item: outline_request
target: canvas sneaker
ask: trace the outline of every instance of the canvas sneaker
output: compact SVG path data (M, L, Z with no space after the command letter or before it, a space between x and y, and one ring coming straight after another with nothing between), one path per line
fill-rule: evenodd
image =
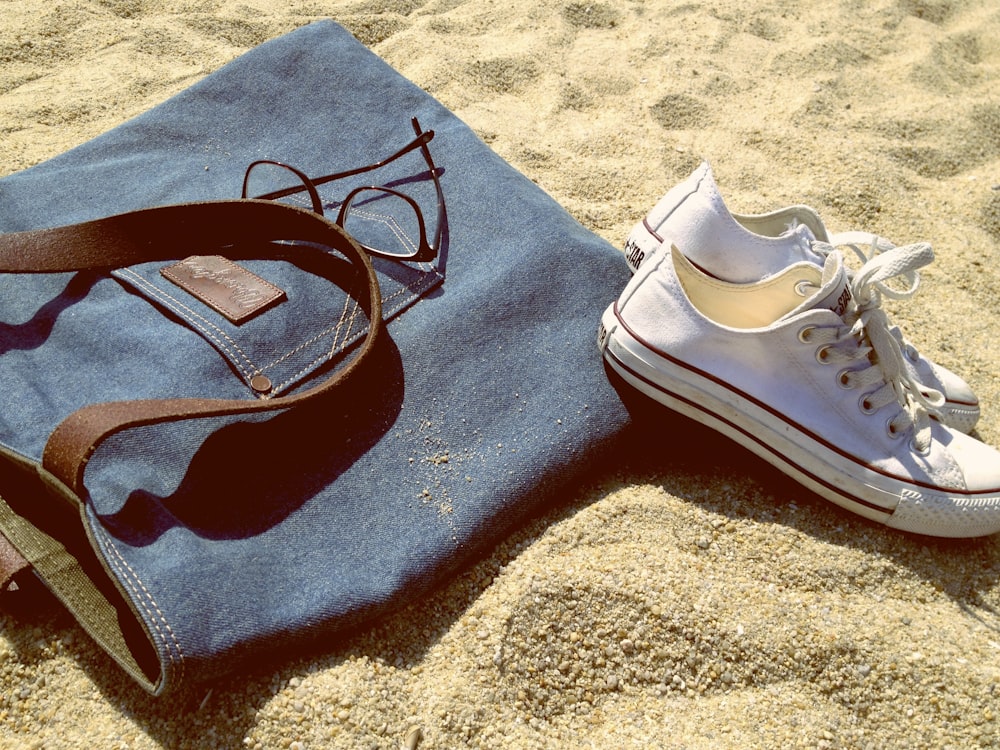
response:
M893 248L872 258L857 272L848 276L840 251L826 253L822 266L810 261L793 262L781 272L754 283L730 283L704 273L671 243L662 243L643 264L602 318L597 341L607 363L627 384L659 402L730 437L821 496L860 515L898 529L942 537L973 537L1000 532L1000 451L931 418L944 404L943 395L916 382L882 309L880 285L925 265L933 256L929 244Z
M892 243L871 233L857 231L830 234L816 211L805 205L790 206L765 214L734 214L729 211L719 191L709 164L703 163L689 178L668 192L631 232L624 246L626 259L633 273L666 239L676 244L686 257L705 273L728 282L754 283L780 273L795 263L808 262L821 268L833 248L852 251L862 265L874 256L892 249ZM961 377L924 356L904 338L898 327L889 326L905 354L905 364L917 382L944 395L945 401L939 416L947 425L964 432L971 432L980 417L979 401L972 389ZM904 300L916 291L920 276L913 270L905 280L908 285L900 291L884 285L881 294Z

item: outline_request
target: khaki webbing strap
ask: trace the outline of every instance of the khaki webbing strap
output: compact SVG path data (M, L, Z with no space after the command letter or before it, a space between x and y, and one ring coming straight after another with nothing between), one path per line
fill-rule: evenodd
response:
M29 564L39 579L74 615L87 632L118 661L123 668L150 691L156 691L162 675L154 642L141 617L108 572L92 547L81 519L81 510L57 495L69 493L65 487L49 486L35 464L0 447L0 485L4 486L0 500L0 529ZM39 600L29 598L28 602L18 602L17 607L30 606Z
M147 209L70 226L0 235L0 273L44 273L89 270L105 271L145 262L178 259L209 250L232 259L282 259L309 262L311 270L325 269L324 277L334 279L343 262L325 249L334 248L359 269L367 280L368 294L359 300L369 319L369 334L351 362L317 385L294 395L252 401L192 398L111 402L89 405L68 416L50 435L43 453L42 466L81 498L86 494L82 479L87 462L105 438L131 427L196 418L283 410L328 392L344 381L373 349L382 323L378 280L368 256L360 246L336 224L308 210L269 201L246 199L184 204ZM268 244L288 240L311 244Z

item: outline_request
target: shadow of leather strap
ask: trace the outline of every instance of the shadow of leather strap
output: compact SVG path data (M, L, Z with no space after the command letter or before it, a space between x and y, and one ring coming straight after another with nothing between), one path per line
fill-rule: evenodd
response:
M328 268L331 280L343 263L324 248L332 248L348 259L367 278L367 295L358 300L370 320L368 335L353 360L316 385L293 395L256 400L193 398L151 399L90 404L69 415L52 432L43 451L42 466L81 499L85 494L83 477L87 462L103 440L131 427L190 419L283 410L328 393L343 383L372 351L382 327L380 290L374 269L365 251L336 224L313 212L285 204L249 199L181 204L147 209L68 226L0 235L0 273L48 273L87 270L105 271L151 261L172 260L212 250L230 259L283 259L293 262L308 257L312 269ZM267 244L287 240L313 244Z

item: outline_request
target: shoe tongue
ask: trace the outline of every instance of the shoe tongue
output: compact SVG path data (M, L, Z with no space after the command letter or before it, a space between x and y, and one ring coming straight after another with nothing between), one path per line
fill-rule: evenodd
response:
M794 238L794 242L800 249L802 253L803 259L817 264L818 265L823 265L825 258L820 254L815 252L812 248L813 243L818 239L810 227L803 223L795 223L787 232L788 236Z
M800 305L785 316L787 318L804 311L823 308L829 309L842 318L845 313L852 298L848 276L840 253L835 251L829 253L825 259L819 288Z
M795 237L799 242L808 243L816 240L816 237L812 230L805 224L794 221L786 233L789 236Z

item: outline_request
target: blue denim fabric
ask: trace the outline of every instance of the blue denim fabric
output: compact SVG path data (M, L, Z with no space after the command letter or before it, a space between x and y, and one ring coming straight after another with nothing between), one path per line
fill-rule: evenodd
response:
M621 434L629 419L602 368L593 340L600 312L628 275L618 252L576 222L538 187L499 158L446 108L404 79L333 22L323 21L265 44L146 114L58 158L0 181L0 230L5 232L65 224L159 204L239 196L244 169L253 159L274 158L316 176L380 160L411 139L410 117L437 133L430 146L447 202L446 247L431 265L377 261L390 334L360 380L317 406L264 418L195 421L127 430L104 443L88 465L86 516L95 545L144 620L159 657L156 693L227 671L261 650L298 643L363 623L418 596L495 541ZM289 301L239 327L185 297L150 264L106 275L0 276L0 379L10 394L0 415L0 444L36 461L57 422L85 403L131 398L200 395L254 399L245 375L266 364L283 390L293 390L338 356L364 331L330 331L344 297L325 294L323 283L266 260L247 265L289 290ZM411 181L426 216L433 220L434 200L418 151L363 182ZM336 203L339 184L324 185L324 199Z

